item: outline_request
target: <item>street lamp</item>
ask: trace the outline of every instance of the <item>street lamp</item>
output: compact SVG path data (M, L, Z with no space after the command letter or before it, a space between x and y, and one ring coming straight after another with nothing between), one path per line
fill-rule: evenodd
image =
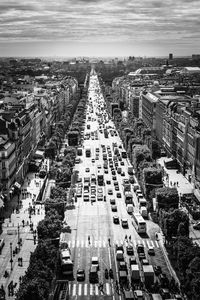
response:
M12 248L12 242L10 242L10 258L11 256L10 260L11 268L11 272L13 269L13 264L12 266L13 261L13 257Z

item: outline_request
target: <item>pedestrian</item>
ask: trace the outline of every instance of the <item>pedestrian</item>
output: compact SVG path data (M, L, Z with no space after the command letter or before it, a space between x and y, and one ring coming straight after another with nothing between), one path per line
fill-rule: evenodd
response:
M170 186L172 186L172 181L170 181Z
M179 186L179 182L177 180L177 188Z
M174 187L176 187L176 182L174 182Z

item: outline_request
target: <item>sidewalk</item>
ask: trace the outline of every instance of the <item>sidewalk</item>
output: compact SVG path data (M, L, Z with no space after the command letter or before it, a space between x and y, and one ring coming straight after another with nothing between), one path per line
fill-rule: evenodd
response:
M14 211L9 219L5 219L2 228L2 233L0 239L4 239L5 244L1 251L0 258L0 286L3 285L6 292L6 299L14 299L16 296L8 296L8 285L12 280L14 285L16 284L15 291L19 288L19 278L23 276L29 265L30 255L35 249L37 245L34 245L33 233L30 229L30 223L34 224L33 225L33 229L34 231L37 227L38 222L44 218L44 207L39 204L35 206L35 213L29 214L29 209L32 205L33 196L37 197L41 187L44 180L40 178L35 178L35 173L28 173L27 177L22 187L22 191L19 199L23 201L19 211ZM23 261L22 266L18 266L18 258L22 258ZM6 270L9 274L8 278L3 277ZM20 249L16 255L13 252L16 248ZM20 239L22 239L21 246L19 244Z
M162 157L156 161L159 163L163 168L164 166L164 171L168 174L169 178L166 180L165 178L165 183L167 187L169 183L169 187L173 187L173 186L177 188L179 195L188 194L193 193L194 189L192 185L181 173L177 173L177 170L175 169L169 169L165 168L164 163L165 159L166 160L168 159L166 157ZM177 183L178 181L178 185L177 187ZM170 184L171 182L172 184L172 185ZM175 182L175 186L174 184Z

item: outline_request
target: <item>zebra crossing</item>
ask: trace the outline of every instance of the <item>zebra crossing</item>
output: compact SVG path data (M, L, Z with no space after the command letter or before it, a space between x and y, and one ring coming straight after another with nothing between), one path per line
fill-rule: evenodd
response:
M69 240L68 243L69 248L92 248L90 247L97 248L107 248L109 247L108 240L90 240L90 242L87 240ZM139 239L137 240L133 240L129 241L129 244L131 244L136 248L137 244L142 244L147 248L152 247L156 248L160 248L158 241L154 240L146 239ZM125 240L117 240L113 241L113 246L115 246L117 244L124 244L124 245L128 244Z
M93 296L108 295L106 296L112 295L112 288L110 284L111 283L104 283L103 290L103 294L99 289L98 284L93 284L85 283L85 284L69 282L69 296L89 296Z

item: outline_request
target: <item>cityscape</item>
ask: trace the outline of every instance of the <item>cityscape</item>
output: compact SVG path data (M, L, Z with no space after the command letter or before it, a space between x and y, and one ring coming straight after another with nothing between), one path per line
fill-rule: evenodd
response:
M171 0L162 1L150 0L125 2L109 0L45 1L3 0L0 4L0 235L0 300L200 300L200 90L199 13L199 1Z

